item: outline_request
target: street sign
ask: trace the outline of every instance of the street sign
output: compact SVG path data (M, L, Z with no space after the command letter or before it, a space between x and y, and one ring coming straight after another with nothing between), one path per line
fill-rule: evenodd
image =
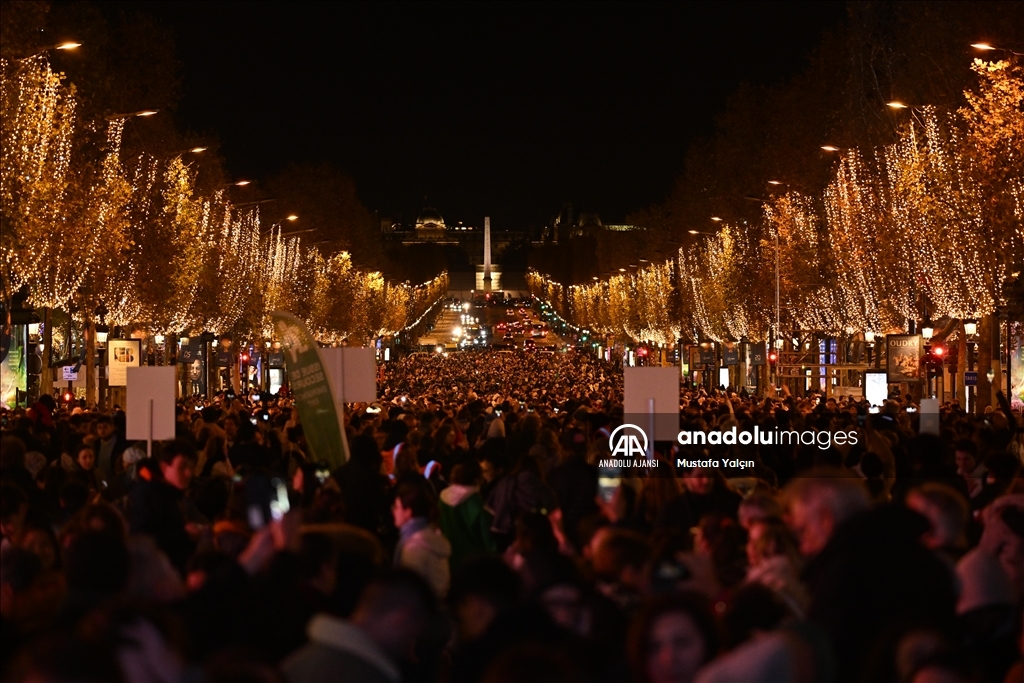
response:
M964 382L965 386L978 386L978 372L974 371L966 371L964 374Z
M377 369L374 349L369 347L320 348L320 355L326 373L330 377L335 399L341 403L372 402L377 400L376 389L376 379Z
M675 367L624 367L624 422L638 425L652 441L674 441L679 431L679 375Z
M919 418L919 434L928 434L939 435L940 431L940 420L938 398L923 398L920 403Z
M762 366L766 365L766 355L764 347L760 345L749 345L749 362L751 366Z
M75 371L74 366L62 366L62 381L77 381L79 378L79 373Z
M130 440L147 440L147 454L152 455L152 442L174 438L176 434L175 415L175 382L176 368L169 366L144 367L129 367L125 369L127 390L126 403L126 437Z
M702 346L699 352L699 362L703 365L715 365L715 350L713 346L709 348L705 348Z
M729 349L727 347L724 351L724 364L727 366L734 366L739 365L739 352L738 348Z

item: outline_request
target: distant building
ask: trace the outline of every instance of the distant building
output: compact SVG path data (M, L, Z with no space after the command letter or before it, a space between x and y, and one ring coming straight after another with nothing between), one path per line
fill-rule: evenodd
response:
M602 223L599 213L593 212L581 212L574 220L572 203L566 203L557 216L552 219L542 232L542 241L557 244L574 238L589 237L595 237L604 231L624 232L644 229L638 226L624 224L608 225Z
M418 216L412 229L394 220L388 219L381 221L382 238L385 244L401 244L411 248L417 245L437 245L446 248L451 268L458 268L460 262L471 266L483 266L484 230L481 226L466 225L461 222L448 224L435 207L424 207ZM527 231L505 230L492 228L492 253L496 260L510 244L530 240Z
M425 207L418 216L414 228L417 238L424 239L436 239L445 237L446 226L443 218L437 210L432 207Z

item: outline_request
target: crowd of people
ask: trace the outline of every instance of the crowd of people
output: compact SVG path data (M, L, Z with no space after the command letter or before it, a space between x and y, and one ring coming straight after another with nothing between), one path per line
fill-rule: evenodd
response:
M176 439L147 446L124 440L125 414L58 405L51 397L4 415L0 504L3 680L26 683L199 681L271 683L413 681L705 683L775 681L854 683L1017 683L1024 679L1022 606L1024 577L1024 420L1007 406L970 416L955 404L943 406L939 434L920 433L909 396L888 401L878 413L856 400L683 389L679 400L681 429L857 431L857 443L682 446L657 443L660 477L623 476L610 496L599 493L599 461L609 455L609 434L623 419L621 370L586 353L418 353L385 365L375 403L346 409L347 463L332 469L310 452L298 412L284 395L180 402ZM752 459L754 467L743 473L677 463Z

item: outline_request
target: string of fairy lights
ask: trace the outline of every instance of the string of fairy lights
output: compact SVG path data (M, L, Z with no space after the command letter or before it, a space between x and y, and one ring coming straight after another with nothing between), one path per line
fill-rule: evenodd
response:
M876 150L844 149L821 197L788 191L764 200L762 219L749 225L719 221L720 229L665 262L649 265L631 274L615 274L593 283L566 287L535 271L527 278L531 291L573 324L642 342L684 339L703 340L769 339L773 325L776 248L779 262L780 314L784 329L842 334L894 332L905 329L909 320L978 318L993 313L1002 298L1001 287L1024 254L1024 82L1020 65L976 60L977 87L964 93L966 105L956 112L931 106L917 107L900 128L895 142ZM674 315L668 303L679 303Z
M233 206L223 190L201 197L196 188L196 171L180 154L165 160L143 153L125 164L120 157L124 118L107 123L105 140L98 140L95 126L77 121L74 93L51 68L45 53L20 60L0 60L0 96L2 132L0 155L0 194L4 207L4 229L0 244L5 298L24 285L34 306L69 310L80 321L102 306L107 323L162 334L191 334L201 330L271 338L270 311L286 309L304 318L321 342L368 341L414 325L445 293L448 281L446 272L417 286L387 281L381 272L356 269L348 252L325 254L276 228L264 229L258 209ZM86 144L76 144L76 135L84 136Z

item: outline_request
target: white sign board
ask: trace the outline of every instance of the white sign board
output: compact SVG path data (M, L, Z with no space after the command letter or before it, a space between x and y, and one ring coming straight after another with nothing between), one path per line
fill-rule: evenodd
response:
M888 392L887 373L884 371L868 371L864 373L865 381L865 395L870 405L881 407L888 397Z
M368 347L362 348L354 347L320 348L321 360L328 374L335 397L343 403L370 402L376 401L376 382L377 370L375 349Z
M140 367L141 341L136 339L110 339L107 346L108 352L109 386L127 386L127 368Z
M624 367L624 414L625 422L638 421L632 422L649 434L652 424L654 433L651 441L676 441L679 431L679 373L673 365L664 367Z
M74 366L62 366L62 380L72 382L79 380L79 374L74 368Z
M930 434L939 435L940 429L939 402L937 398L923 398L920 403L919 424L919 434Z
M145 366L127 368L126 413L126 439L131 440L159 441L174 438L176 434L175 427L175 366Z

